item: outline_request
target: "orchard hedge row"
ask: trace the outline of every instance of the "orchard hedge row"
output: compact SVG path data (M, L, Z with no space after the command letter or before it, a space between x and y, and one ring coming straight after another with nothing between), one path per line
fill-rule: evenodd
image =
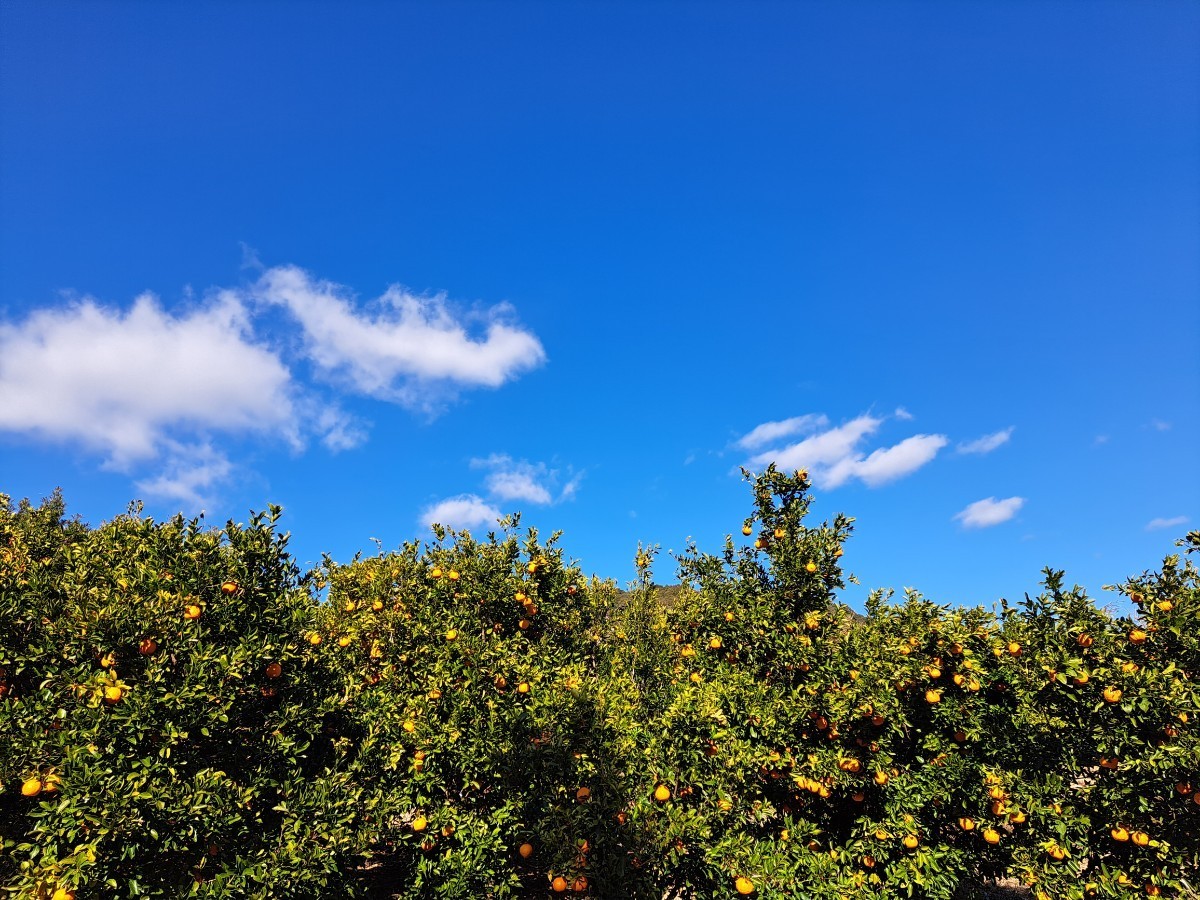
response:
M871 597L864 622L836 603L850 518L808 527L809 480L770 469L753 479L754 510L718 557L689 550L678 561L683 590L668 610L656 603L651 551L639 549L635 590L584 577L557 545L510 519L484 541L436 527L433 541L301 572L289 555L277 508L217 531L180 518L158 523L135 510L93 530L67 517L58 496L37 506L0 499L0 887L12 897L413 897L812 898L962 897L988 877L1019 877L1040 898L1192 896L1200 867L1200 583L1187 553L1119 586L1139 612L1116 618L1048 569L1040 595L995 611L940 606L916 594Z

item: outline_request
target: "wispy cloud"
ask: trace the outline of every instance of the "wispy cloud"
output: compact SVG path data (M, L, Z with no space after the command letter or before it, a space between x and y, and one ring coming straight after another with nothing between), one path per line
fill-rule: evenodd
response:
M914 417L906 408L901 406L896 408L894 415L897 419L904 421L909 421L914 419Z
M908 475L930 462L949 441L944 435L914 435L892 446L876 449L868 455L859 448L864 440L874 434L885 420L865 413L839 426L828 428L828 420L823 416L806 416L805 430L817 431L802 440L783 446L763 450L750 459L748 465L753 468L762 467L772 462L783 469L807 469L818 487L835 488L856 477L872 488ZM765 423L768 427L780 423Z
M216 289L197 302L187 290L182 311L167 311L152 294L142 294L126 310L85 297L55 308L37 309L20 322L0 322L0 431L82 447L98 455L106 467L131 474L139 490L171 501L196 502L215 488L237 465L212 449L234 437L282 443L298 453L314 440L336 453L365 442L369 426L344 410L335 390L304 380L312 370L304 359L341 388L428 411L441 406L460 389L497 386L544 362L545 353L535 335L513 323L512 309L504 305L456 315L444 296L418 297L398 287L389 288L368 313L357 308L349 291L292 266L264 269L249 289ZM275 346L256 334L255 324L275 304L286 308L300 327L299 340L289 340L286 331ZM302 357L290 348L304 346Z
M494 454L486 458L471 459L471 467L488 470L485 482L489 494L495 498L507 501L524 501L540 505L545 505L570 499L576 495L583 474L553 468L542 462L533 463L526 460L516 460L505 454Z
M1015 496L1001 500L991 497L972 503L953 517L966 528L983 528L995 526L1013 518L1026 502L1024 498Z
M827 416L810 414L781 420L762 423L737 440L736 445L747 450L752 450L783 438L802 433L811 433L829 425Z
M493 524L503 516L501 512L478 496L473 494L465 494L445 499L424 509L421 514L421 522L427 526L437 524L456 529L464 529Z
M1169 431L1172 427L1171 423L1156 418L1151 421L1150 426L1155 430L1162 432Z
M1178 516L1169 518L1155 518L1146 524L1145 531L1152 531L1173 528L1184 525L1189 521L1188 516Z
M1098 446L1106 444L1110 441L1110 436L1106 434L1099 434L1094 437L1093 445Z
M167 439L181 432L246 431L282 434L295 445L302 439L296 418L290 372L276 353L253 341L247 311L238 299L226 293L209 305L177 317L164 312L151 294L139 296L128 312L105 307L88 298L61 309L36 311L24 323L0 326L0 429L54 441L75 442L105 455L110 465L118 468L159 455Z
M1009 441L1014 430L1013 425L1005 429L984 436L972 441L960 443L957 448L957 452L964 454L985 454L991 452Z
M359 309L352 294L341 285L315 279L297 266L271 268L262 275L251 293L262 300L285 307L302 327L308 356L321 371L340 378L354 392L412 407L431 408L429 386L438 387L435 399L462 387L497 387L546 361L545 351L536 336L512 322L512 307L497 305L475 316L483 334L472 335L467 329L472 317L453 315L444 296L417 296L398 286L392 286L366 310Z

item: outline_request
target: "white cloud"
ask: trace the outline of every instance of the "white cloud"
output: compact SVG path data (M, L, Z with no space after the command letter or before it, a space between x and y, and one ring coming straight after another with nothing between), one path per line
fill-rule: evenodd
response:
M331 282L315 280L298 267L284 266L266 270L253 289L255 297L287 308L304 330L308 355L320 370L340 376L357 392L381 399L427 409L436 406L441 394L454 387L497 387L546 361L545 351L536 336L507 321L512 310L506 306L496 306L480 316L486 332L482 337L472 337L463 322L451 315L444 296L421 297L393 285L365 312L357 309L348 290Z
M1015 497L999 500L993 496L970 504L952 518L959 521L967 528L983 528L998 525L1014 517L1025 503L1025 498Z
M947 441L945 435L914 435L892 446L875 450L868 456L859 449L859 445L877 430L884 420L864 414L842 425L825 430L792 444L762 451L749 460L750 467L761 467L773 462L783 470L808 469L815 484L823 488L835 488L857 477L872 488L912 473L932 460ZM823 416L811 418L825 420Z
M190 447L172 444L169 450L169 460L158 477L136 481L136 488L145 495L176 502L195 511L211 498L211 491L230 476L233 468L232 464L224 454L207 444Z
M1153 419L1151 423L1151 427L1161 432L1170 430L1172 426L1171 423L1158 419Z
M0 429L54 441L75 441L106 455L111 466L125 470L132 462L157 457L176 434L255 432L280 436L297 447L301 443L289 370L275 353L253 341L247 311L237 298L225 292L208 305L176 317L162 310L153 295L141 295L127 312L107 308L88 298L63 309L35 311L20 325L0 325Z
M796 434L813 432L828 425L828 419L823 415L814 415L810 414L778 421L762 423L740 438L736 443L741 448L751 450L782 438Z
M488 492L494 497L507 501L522 501L543 505L570 499L576 494L582 475L575 475L559 487L563 477L558 469L552 469L544 463L531 463L525 460L515 460L504 454L494 454L486 458L471 460L471 468L490 469L485 481Z
M1178 527L1188 523L1188 516L1177 516L1169 518L1153 518L1145 527L1145 531L1152 531Z
M964 454L986 454L996 449L1009 441L1014 430L1014 425L1005 429L989 434L969 442L960 443L957 448L957 452Z
M1110 441L1110 436L1105 434L1100 434L1095 436L1093 444L1097 446L1106 444Z
M851 474L859 478L870 487L878 486L910 474L933 460L939 450L949 442L943 435L917 435L908 438L891 447L874 451L865 459L854 463Z
M912 420L914 417L905 407L897 407L893 415L898 419L905 421Z
M421 515L421 522L427 526L437 523L450 528L462 529L493 524L503 516L501 512L478 496L473 494L465 494L445 499L425 509Z

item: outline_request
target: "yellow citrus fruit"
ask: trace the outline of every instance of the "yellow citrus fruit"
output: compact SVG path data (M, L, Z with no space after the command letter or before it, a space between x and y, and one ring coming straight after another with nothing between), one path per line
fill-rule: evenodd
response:
M222 594L226 596L230 596L238 592L239 588L238 583L232 580L227 580L222 583L220 589Z
M528 682L523 681L518 684L517 689L518 693L524 694L528 694L530 691L530 686Z
M1143 847L1149 844L1150 839L1147 833L1140 831L1136 831L1131 834L1131 841L1137 846Z
M64 887L60 887L55 890L52 896L52 900L75 900L75 893L69 889Z
M934 689L926 690L925 697L926 701L931 704L936 704L940 702L941 696L941 691Z
M1117 842L1127 842L1130 836L1128 830L1121 826L1115 826L1110 832L1112 839Z
M194 604L185 606L184 617L185 619L192 620L198 619L201 615L201 607Z
M427 819L423 816L417 816L411 824L411 827L414 832L421 832L425 830L428 824Z
M32 777L23 782L21 790L22 795L26 797L32 797L37 795L43 790L43 782L37 777Z
M810 561L805 566L807 572L811 574L817 572L818 568L817 563Z
M670 799L671 793L669 789L664 785L660 784L654 791L654 799L660 802L664 802Z
M454 629L451 629L446 632L445 637L448 642L452 642L456 640L458 636L458 632Z
M902 843L905 848L911 850L916 849L919 844L919 840L916 835L908 834L903 838Z
M748 525L743 527L742 532L745 536L749 536L752 532L752 527Z
M735 879L735 888L738 893L743 896L748 895L754 892L755 886L751 880L743 876L740 876Z
M965 831L970 831L975 829L976 825L975 821L968 817L961 817L958 821L960 828Z
M989 827L984 829L982 832L983 837L986 842L991 845L995 845L999 843L1000 839L1000 834L994 829Z
M1119 688L1111 687L1106 687L1102 694L1103 698L1107 703L1114 704L1120 701L1122 696L1122 692Z
M104 698L107 703L114 705L121 701L123 694L122 689L117 686L113 685L104 688Z

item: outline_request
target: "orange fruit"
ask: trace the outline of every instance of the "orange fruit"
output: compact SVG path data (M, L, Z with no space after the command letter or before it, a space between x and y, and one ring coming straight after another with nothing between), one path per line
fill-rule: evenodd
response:
M806 564L805 569L809 574L816 573L818 569L817 563L811 561Z
M740 876L735 879L735 890L741 895L745 896L754 892L755 886L752 881L744 876Z
M320 644L322 640L321 635L315 632L309 634L308 640L311 645L316 646Z
M152 655L157 651L158 647L157 642L149 638L145 638L139 644L139 652L141 655L148 656Z
M1019 809L1012 811L1009 815L1009 820L1014 824L1023 824L1027 819L1027 814L1023 811Z
M752 532L753 528L749 525L745 525L742 530L742 532L745 536L749 536Z
M456 581L460 579L460 574L455 570L451 569L447 574L447 577L452 581Z
M586 802L590 797L591 792L589 788L585 786L578 789L576 793L576 799L580 802Z
M530 627L531 623L528 619L523 618L519 620L518 625L519 629L526 630Z
M575 878L572 885L572 889L574 892L581 893L586 892L588 887L588 879L584 876L580 875Z
M518 852L521 857L527 859L533 854L533 846L527 842L520 845Z
M43 782L36 776L28 779L23 782L21 790L22 795L26 797L33 797L39 794L43 788Z
M976 825L975 821L968 817L961 817L958 821L960 828L965 831L970 831L975 829Z
M428 827L428 820L423 816L418 816L411 822L411 829L415 832L422 832Z
M991 845L997 845L1000 840L1000 834L994 829L989 827L982 830L982 836L987 843Z
M518 684L517 689L518 693L524 694L528 694L530 691L530 686L528 682L523 681Z
M874 776L874 781L877 786L885 786L889 779L888 774L882 770L876 772Z
M1115 826L1110 832L1112 839L1117 842L1127 842L1130 836L1128 830L1121 826Z
M720 636L715 636L710 639L709 644L709 649L720 649L722 646L722 640Z
M915 834L907 834L902 841L904 847L909 850L915 850L919 844L919 840Z
M926 690L925 697L926 701L931 704L936 704L940 702L941 696L941 691L934 689Z
M1131 842L1137 846L1143 847L1148 845L1150 838L1147 833L1140 831L1134 831L1131 835Z
M282 670L281 664L278 662L272 662L266 666L265 673L268 678L274 679L280 677Z
M659 802L664 802L670 799L671 792L665 785L661 784L657 786L654 792L654 799Z
M1105 702L1112 704L1119 702L1122 696L1122 691L1115 687L1105 687L1102 695Z
M372 601L372 610L377 612L382 611L384 605L382 601L378 599Z
M1076 640L1077 644L1082 648L1088 648L1092 646L1094 642L1092 636L1086 633L1081 633Z
M344 635L338 639L338 646L344 648L349 646L353 639L348 635Z
M452 642L456 640L458 636L458 632L454 629L449 629L445 634L445 638L448 642Z
M1047 850L1048 855L1053 859L1057 861L1060 861L1065 858L1066 854L1065 850L1061 847L1057 845L1054 845Z
M1143 644L1146 640L1147 634L1144 630L1135 628L1136 629L1131 630L1128 636L1130 643L1137 645Z
M557 876L552 880L551 885L553 891L560 893L565 892L567 888L567 882L563 877Z
M104 698L105 702L111 705L115 705L121 701L123 694L121 687L111 685L104 688Z
M1017 656L1021 654L1022 647L1016 640L1008 643L1006 648L1008 653L1013 656Z
M199 605L192 604L185 606L184 617L185 619L192 620L198 619L201 615L201 608Z
M52 896L52 900L75 900L75 893L71 890L65 887L59 887L54 892Z
M238 592L239 586L237 582L232 580L225 580L220 587L221 593L226 596L230 596Z

